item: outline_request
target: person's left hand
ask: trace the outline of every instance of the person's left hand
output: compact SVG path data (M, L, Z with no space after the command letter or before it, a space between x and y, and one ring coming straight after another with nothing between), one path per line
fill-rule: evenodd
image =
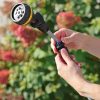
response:
M71 58L66 50L67 49L62 48L64 49L61 49L60 53L57 54L55 58L55 60L57 67L58 73L64 80L68 82L68 84L70 84L78 93L80 90L81 87L82 89L83 84L86 82L82 74L81 69L75 62L75 61L71 59L73 58Z

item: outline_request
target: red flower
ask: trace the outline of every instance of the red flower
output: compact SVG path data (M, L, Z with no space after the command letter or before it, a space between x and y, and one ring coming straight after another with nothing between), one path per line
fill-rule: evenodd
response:
M7 62L11 62L16 63L23 60L25 55L24 52L25 51L20 50L22 51L16 50L18 51L14 50L5 50L1 49L0 52L0 60Z
M10 50L6 51L2 50L0 52L0 59L4 61L10 61L14 62L16 58L14 55L14 51Z
M11 24L10 26L10 30L14 33L15 36L19 37L20 41L22 42L25 47L26 47L32 44L32 42L33 44L36 39L38 35L38 33L41 34L41 32L39 33L40 32L31 27L27 26L23 26L15 24Z
M79 16L75 16L74 12L73 11L69 11L67 12L61 12L57 15L56 20L57 24L59 28L70 28L76 24L77 23L81 21L80 17Z
M9 27L9 28L13 33L14 35L18 37L25 47L29 46L30 45L35 42L35 41L37 37L42 35L43 33L37 29L35 29L31 27L27 26L23 26L15 24L11 24Z
M8 83L8 79L10 74L10 71L6 69L2 69L4 70L0 70L0 84L7 84Z
M36 31L35 31L30 27L26 26L28 27L21 26L20 25L16 31L15 30L15 35L20 38L20 39L25 47L26 46L27 46L31 44L35 41L37 36Z
M13 32L14 32L18 29L20 25L14 23L10 25L9 24L9 29Z

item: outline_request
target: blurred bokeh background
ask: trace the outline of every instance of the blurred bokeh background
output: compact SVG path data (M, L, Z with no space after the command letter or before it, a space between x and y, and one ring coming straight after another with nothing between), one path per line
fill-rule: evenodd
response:
M30 26L20 26L13 23L10 18L10 12L14 4L18 3L19 2L24 2L29 4L32 8L34 12L34 13L38 11L42 14L45 20L48 24L53 33L54 32L63 27L72 29L80 32L90 34L88 35L94 36L98 38L100 37L100 0L0 0L0 100L86 100L86 98L79 96L77 92L74 90L62 79L58 76L55 63L54 60L54 55L51 49L50 44L50 37L45 33L40 32L38 29L31 28ZM77 61L81 62L82 66L82 71L86 79L92 82L98 83L99 85L100 81L100 60L97 58L93 56L82 50L74 51L76 50L71 50L70 53L75 55L77 60Z

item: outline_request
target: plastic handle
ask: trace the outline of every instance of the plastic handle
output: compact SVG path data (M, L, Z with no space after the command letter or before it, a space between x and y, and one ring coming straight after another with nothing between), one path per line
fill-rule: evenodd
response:
M65 48L63 42L61 41L57 42L56 41L56 46L57 50L62 50L60 49Z
M56 47L59 52L61 49L65 48L64 43L61 41L57 42L59 41L56 42ZM66 47L67 52L69 53L68 49Z

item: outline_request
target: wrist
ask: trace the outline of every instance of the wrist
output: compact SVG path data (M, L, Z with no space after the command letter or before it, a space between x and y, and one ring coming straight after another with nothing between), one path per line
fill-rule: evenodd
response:
M86 49L88 44L87 44L89 41L88 35L84 33L82 34L81 35L81 40L82 38L81 42L82 44L80 49L86 50L84 49Z
M84 78L79 76L78 77L74 76L76 77L72 78L72 80L68 81L70 82L66 81L78 92L82 90L81 89L85 86L83 85L87 84L87 82Z
M79 93L83 96L92 98L96 100L100 100L100 96L98 97L99 92L100 94L100 85L94 84L86 81L83 85L84 86L80 89Z
M89 88L87 87L90 87L91 83L87 82L89 81L84 81L82 84L82 88L80 88L80 92L87 93Z
M83 91L83 89L85 86L86 85L89 83L84 79L80 80L80 81L75 88L75 90L79 92L82 91Z

